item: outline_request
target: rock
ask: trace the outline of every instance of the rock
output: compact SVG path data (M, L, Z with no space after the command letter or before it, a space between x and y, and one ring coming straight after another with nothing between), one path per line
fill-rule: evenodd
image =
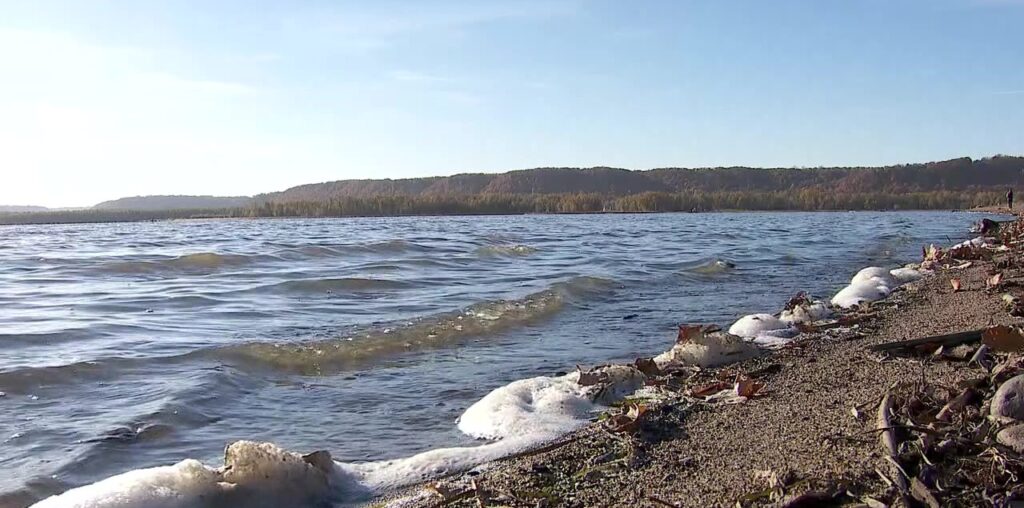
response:
M996 436L998 442L1013 449L1016 453L1024 453L1024 424L1016 424L999 431Z
M1019 375L1008 380L1001 385L996 392L992 400L990 410L990 414L997 419L1003 420L1008 419L1024 421L1024 375Z

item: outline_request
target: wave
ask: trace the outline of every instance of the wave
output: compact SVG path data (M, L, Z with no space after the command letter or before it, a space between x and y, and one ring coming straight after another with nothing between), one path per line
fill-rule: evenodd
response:
M243 266L253 261L253 256L230 254L222 254L211 252L203 252L156 260L144 260L122 261L109 264L104 267L106 272L120 274L142 274L168 272L200 272L209 273L223 268Z
M527 256L536 252L536 248L528 245L516 244L503 244L499 245L487 245L479 247L476 251L476 255L483 257L510 256Z
M519 299L490 301L472 305L462 310L425 317L395 328L379 328L347 337L303 343L250 343L214 349L211 354L221 359L307 375L321 375L349 369L380 358L419 350L432 349L461 344L469 338L491 336L552 317L563 309L567 303L605 292L612 287L613 281L594 277L577 277L567 281L554 284L550 288Z
M413 283L403 281L363 278L332 278L330 279L313 279L286 281L272 285L268 288L286 291L316 293L326 293L346 291L375 291L398 290L413 287Z
M300 257L313 258L343 257L351 254L366 254L400 253L411 251L427 251L428 247L401 239L358 244L323 244L299 245L275 244L282 248L275 253L276 256L287 258Z
M723 259L709 259L684 267L683 270L688 273L709 276L725 274L734 271L737 266L730 261Z
M93 380L112 379L123 374L123 369L139 365L146 360L136 358L110 357L100 360L79 362L57 365L15 368L0 372L0 390L10 394L30 394L40 386L63 384L86 380Z

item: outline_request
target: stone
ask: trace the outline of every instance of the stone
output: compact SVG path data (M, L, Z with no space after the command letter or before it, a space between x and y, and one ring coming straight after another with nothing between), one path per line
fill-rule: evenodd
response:
M990 414L998 420L1004 421L1008 419L1020 421L1024 421L1024 375L1019 375L1008 380L1001 385L996 392L991 402Z
M999 431L996 436L997 441L1001 444L1009 447L1018 453L1024 453L1024 424L1016 424Z

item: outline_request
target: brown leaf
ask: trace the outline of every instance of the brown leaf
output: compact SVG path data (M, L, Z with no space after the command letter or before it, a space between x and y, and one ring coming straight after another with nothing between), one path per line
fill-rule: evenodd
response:
M1000 352L1016 352L1024 350L1024 337L1018 329L1011 327L1002 325L998 325L986 329L982 334L982 340L983 344L987 345L995 351Z
M643 404L631 403L625 407L626 411L610 418L607 421L610 428L613 432L631 432L637 430L642 422L643 415L648 411L648 406Z
M708 384L691 390L691 395L697 397L703 397L715 394L732 387L731 383L721 381Z
M637 358L634 363L635 367L646 376L651 377L657 377L663 374L656 362L650 358Z
M759 383L745 377L737 380L735 387L736 394L742 397L751 398L764 387L764 383Z
M810 305L811 301L806 292L801 291L793 297L785 304L784 309L791 311L801 306Z
M692 325L680 324L677 340L677 344L682 344L687 343L698 337L702 334L702 325Z
M950 283L952 287L953 292L957 292L961 290L961 281L958 279L950 279Z

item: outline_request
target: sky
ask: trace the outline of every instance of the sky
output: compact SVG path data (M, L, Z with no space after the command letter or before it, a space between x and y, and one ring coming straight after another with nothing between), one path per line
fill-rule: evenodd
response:
M353 178L400 178L549 166L651 168L656 167L873 165L1024 153L1024 0L679 0L622 2L615 0L208 1L0 0L0 205L86 206L117 197L154 194L252 195L306 183Z

